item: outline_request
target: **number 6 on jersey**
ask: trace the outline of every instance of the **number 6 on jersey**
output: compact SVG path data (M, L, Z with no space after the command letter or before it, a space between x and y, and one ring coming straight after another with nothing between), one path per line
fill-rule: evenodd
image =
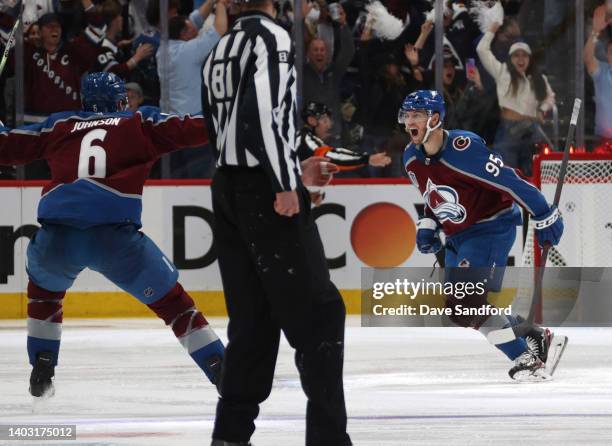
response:
M89 132L83 137L80 148L78 171L78 178L106 178L106 152L104 148L100 146L91 144L95 141L103 142L107 134L107 130L101 129L96 129ZM93 157L93 172L91 172L90 166L90 162Z

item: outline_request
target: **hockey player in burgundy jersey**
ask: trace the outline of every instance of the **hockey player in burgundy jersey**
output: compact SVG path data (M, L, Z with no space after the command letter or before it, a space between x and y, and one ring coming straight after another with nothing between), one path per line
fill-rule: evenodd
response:
M39 159L46 159L51 168L52 180L43 190L38 209L38 219L42 226L30 242L27 252L28 292L28 353L33 369L30 381L30 392L35 396L50 395L53 390L52 380L59 353L62 318L62 299L80 272L87 267L99 273L152 309L172 330L189 354L212 382L216 383L224 350L222 343L179 283L177 269L144 233L140 232L143 185L153 164L161 155L175 149L201 146L207 143L208 135L202 117L180 117L160 113L157 108L145 107L134 113L125 111L127 98L123 82L113 73L93 73L83 78L81 89L83 111L52 114L45 122L10 130L0 126L0 164L23 164Z
M422 194L425 202L425 211L417 226L417 246L421 253L436 253L441 249L440 230L446 235L445 270L447 281L480 281L487 278L489 291L499 291L508 256L516 236L516 226L523 222L518 204L530 213L535 223L537 238L542 247L544 243L557 244L563 232L563 221L556 207L550 207L539 190L523 179L514 169L505 167L500 156L488 148L482 138L471 132L459 130L444 130L442 126L445 110L442 96L435 91L420 90L410 94L405 99L398 114L398 121L405 126L412 140L404 152L403 161L409 178ZM546 379L550 377L563 351L568 338L561 336L553 336L548 329L533 328L525 337L516 337L512 328L522 319L502 316L459 316L450 317L457 325L478 329L515 363L509 373L512 378L521 380ZM458 304L478 306L486 305L487 292L467 302L451 296L447 300L447 306L455 309Z

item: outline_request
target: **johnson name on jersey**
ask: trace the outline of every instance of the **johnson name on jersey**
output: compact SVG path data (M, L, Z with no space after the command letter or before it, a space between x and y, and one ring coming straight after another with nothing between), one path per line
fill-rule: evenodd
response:
M0 126L0 164L9 165L25 164L38 159L45 159L49 164L52 177L50 183L44 187L38 209L38 219L42 222L65 224L81 228L102 224L131 223L140 226L142 206L141 198L144 183L154 162L163 154L179 148L204 146L208 139L203 117L181 117L163 114L155 107L143 107L137 112L96 113L83 111L55 113L43 122L11 130Z
M425 154L423 147L410 144L405 150L403 160L405 169L411 181L420 191L426 204L425 216L436 219L442 227L446 235L451 236L475 225L502 219L510 219L519 225L521 221L516 202L533 215L541 215L549 211L549 206L541 194L535 187L525 180L513 169L505 166L500 156L486 146L484 140L474 133L460 130L444 131L444 140L442 148L438 154L430 157Z

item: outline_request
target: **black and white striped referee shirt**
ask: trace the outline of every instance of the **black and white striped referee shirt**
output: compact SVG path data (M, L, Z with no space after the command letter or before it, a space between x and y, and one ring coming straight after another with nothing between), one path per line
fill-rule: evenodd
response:
M290 35L267 14L257 11L241 15L228 33L223 36L204 63L202 92L203 112L207 122L211 144L215 147L218 167L224 166L263 167L270 178L275 191L289 191L296 188L299 171L296 148L296 74L294 66L294 53Z

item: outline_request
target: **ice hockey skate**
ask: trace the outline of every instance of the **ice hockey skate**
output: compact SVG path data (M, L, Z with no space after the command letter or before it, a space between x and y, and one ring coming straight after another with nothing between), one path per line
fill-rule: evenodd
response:
M546 365L537 355L537 354L530 349L529 349L515 359L515 364L508 372L510 377L516 381L527 382L533 382L551 379L551 376L546 371Z
M536 328L534 327L525 337L530 350L515 360L515 366L508 372L512 379L522 381L532 381L547 380L551 379L563 354L568 341L566 336L555 335L547 328Z
M41 352L38 356L30 377L30 385L29 390L32 396L39 398L49 398L53 396L55 391L52 380L54 376L54 367L52 364L53 360L50 352Z
M563 354L568 341L567 336L556 335L547 328L541 329L536 328L529 332L525 337L529 347L545 365L546 372L552 377Z

